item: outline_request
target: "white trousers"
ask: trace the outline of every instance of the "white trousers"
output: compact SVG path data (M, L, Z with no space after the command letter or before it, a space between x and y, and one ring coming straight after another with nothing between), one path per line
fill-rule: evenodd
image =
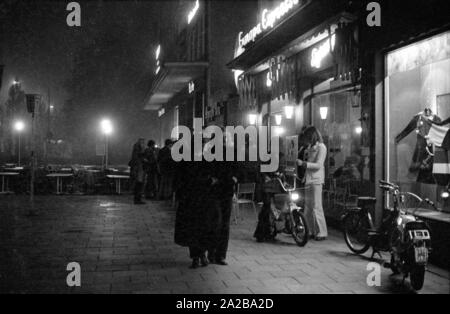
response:
M307 185L305 195L305 215L307 223L309 228L309 232L311 236L323 237L327 237L328 235L327 227L322 203L322 195L323 185L318 184L316 185Z

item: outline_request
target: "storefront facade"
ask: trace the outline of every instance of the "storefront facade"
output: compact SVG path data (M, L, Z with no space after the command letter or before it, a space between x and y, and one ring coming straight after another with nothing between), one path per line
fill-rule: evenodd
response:
M365 73L358 45L358 17L347 9L345 1L337 1L331 6L324 1L277 1L270 7L262 8L261 17L261 25L267 24L268 16L275 15L281 7L285 13L271 29L253 38L254 32L258 33L258 26L247 34L243 31L239 36L235 59L229 63L229 67L240 74L237 81L240 100L235 124L275 126L274 130L281 139L280 152L284 152L284 143L287 136L298 135L304 126L315 125L321 132L328 150L328 156L326 161L325 210L327 217L338 219L342 213L358 195L373 195L374 180L373 159L374 150L371 117L372 103L362 101L367 93L362 92L365 83L363 77Z
M435 208L406 195L403 206L413 210L415 214L425 220L431 226L433 242L433 253L431 257L434 263L444 267L450 266L449 253L450 232L448 227L450 222L449 193L449 176L450 172L448 151L436 144L436 135L430 131L428 121L446 121L450 116L450 81L449 76L450 36L450 25L447 13L450 9L449 1L435 0L425 3L416 0L412 0L408 3L411 9L405 10L401 2L382 1L381 5L389 8L384 16L382 27L374 31L367 28L363 30L362 36L371 38L365 44L365 50L373 61L372 66L374 114L376 123L374 128L376 153L375 170L377 177L385 178L400 185L404 192L412 192L423 198L428 198L437 206ZM378 199L383 199L383 193L377 189L376 194ZM390 199L385 197L384 204L390 204Z

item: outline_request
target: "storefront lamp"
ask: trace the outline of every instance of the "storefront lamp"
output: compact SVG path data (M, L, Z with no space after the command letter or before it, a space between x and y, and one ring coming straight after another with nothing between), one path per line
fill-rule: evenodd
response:
M359 126L355 128L356 135L357 134L359 135L362 134L363 130L361 126Z
M275 121L277 126L280 126L282 122L282 116L281 114L277 114L276 116L275 114Z
M274 130L275 137L276 136L281 136L285 132L284 128L280 127L276 127Z
M272 80L270 76L270 73L267 73L266 86L270 88L272 85Z
M448 199L450 196L450 192L448 191L443 191L441 195L442 199Z
M287 119L292 119L294 114L294 107L292 106L286 106L284 107L285 111L285 115Z
M254 125L256 124L257 116L256 114L249 114L248 116L248 120L250 124L250 125Z
M328 107L320 107L320 115L322 120L326 120L328 115Z

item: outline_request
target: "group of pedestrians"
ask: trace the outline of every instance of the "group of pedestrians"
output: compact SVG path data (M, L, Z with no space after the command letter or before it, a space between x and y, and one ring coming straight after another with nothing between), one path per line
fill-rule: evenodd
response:
M233 199L237 178L238 166L233 162L217 161L209 162L203 159L197 162L193 151L190 161L173 162L171 151L174 142L166 139L164 148L157 150L154 141L150 141L144 149L144 139L140 139L134 146L130 164L132 177L134 181L134 200L136 204L143 204L141 197L145 188L145 193L148 198L166 199L175 195L177 207L175 226L175 243L189 248L189 253L192 260L191 268L205 267L212 263L220 265L227 265L226 261L230 231L230 222L233 205ZM325 177L325 162L327 150L320 133L315 127L308 127L303 130L299 137L300 149L297 162L298 172L303 178L306 189L305 214L311 237L318 241L326 240L328 233L322 203L322 189ZM264 205L260 215L258 229L255 233L270 232L269 220L264 218Z
M189 253L192 260L191 268L206 267L210 263L221 265L227 265L226 259L227 255L230 230L230 223L234 190L237 180L234 175L235 171L234 163L226 162L209 162L203 161L182 161L178 163L175 179L175 192L178 204L175 228L175 242L179 245L189 248Z
M165 142L165 146L159 151L154 140L149 140L145 148L145 139L140 138L133 146L131 159L129 163L130 169L130 176L133 185L134 203L138 205L145 204L142 198L143 194L148 199L156 199L163 200L171 197L173 190L173 183L175 164L171 156L171 148L174 142L168 138Z

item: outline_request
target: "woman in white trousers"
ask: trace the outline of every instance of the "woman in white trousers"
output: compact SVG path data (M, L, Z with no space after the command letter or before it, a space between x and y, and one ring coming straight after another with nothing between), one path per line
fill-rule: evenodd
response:
M306 190L305 195L305 214L310 232L310 236L316 240L321 241L326 239L328 235L327 227L322 204L322 194L325 177L325 169L324 165L327 154L327 149L323 142L321 134L315 127L312 126L305 129L301 136L305 146L305 160L298 159L297 164L305 169L305 186Z

